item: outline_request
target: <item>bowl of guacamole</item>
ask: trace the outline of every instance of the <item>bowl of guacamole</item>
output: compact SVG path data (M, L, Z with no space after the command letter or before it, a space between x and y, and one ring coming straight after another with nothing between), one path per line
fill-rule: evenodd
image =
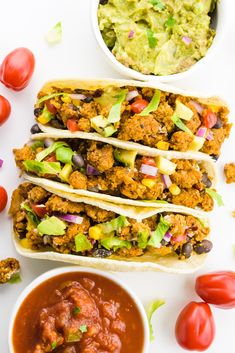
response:
M225 0L142 0L94 0L93 15L93 23L97 40L106 55L113 65L123 74L141 80L148 80L154 78L164 82L172 81L183 77L202 62L205 62L205 57L209 55L217 45L224 25L224 6Z

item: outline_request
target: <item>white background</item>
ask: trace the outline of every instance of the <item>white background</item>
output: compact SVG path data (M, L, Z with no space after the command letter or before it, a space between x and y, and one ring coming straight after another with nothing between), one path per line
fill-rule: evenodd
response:
M37 91L45 81L53 78L82 77L120 77L105 60L95 41L90 21L90 0L20 0L1 0L0 34L0 62L9 51L20 46L26 46L34 52L36 59L36 69L30 85L23 91L17 93L9 90L0 84L0 93L8 98L12 105L12 115L6 124L0 128L0 158L4 159L4 165L0 172L0 185L4 185L10 197L12 190L19 184L18 173L13 160L12 151L13 147L20 147L29 138L29 130L33 122L33 106ZM174 326L177 315L184 305L192 300L199 300L193 291L195 275L181 276L157 273L117 273L121 278L136 292L145 304L156 298L162 298L166 300L166 305L159 309L153 321L156 339L151 346L150 353L184 352L176 343L174 335ZM234 20L235 4L234 0L220 0L228 2L229 12L225 27L226 32L216 57L212 58L206 67L202 67L191 77L176 83L180 87L193 89L200 92L209 92L216 93L226 99L231 108L231 122L235 113L234 87L235 77L235 24ZM235 162L235 127L229 140L224 144L222 156L217 164L220 175L220 182L218 188L224 199L225 207L216 209L211 216L212 228L212 237L214 248L208 259L206 266L200 273L209 271L226 269L235 270L235 256L233 252L235 220L230 213L235 209L234 192L235 184L226 185L222 174L224 162ZM25 286L37 276L45 271L61 265L60 263L40 261L21 258L16 254L11 241L11 222L5 210L0 216L0 258L15 256L21 261L23 281L19 284L0 286L0 353L9 353L7 342L9 317L13 306L16 299ZM213 308L217 330L215 340L208 352L218 353L234 351L235 310L225 311ZM61 44L50 48L44 40L45 33L58 21L62 21L63 27L63 40Z

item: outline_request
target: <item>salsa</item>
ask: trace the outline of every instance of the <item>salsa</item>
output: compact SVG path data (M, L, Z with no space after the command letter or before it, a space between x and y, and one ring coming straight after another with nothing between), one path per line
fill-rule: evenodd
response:
M135 303L128 293L116 283L100 275L83 272L71 272L62 274L47 280L34 289L24 300L16 316L13 329L13 344L15 353L42 353L46 352L65 353L138 353L143 352L144 332L143 324L140 313Z

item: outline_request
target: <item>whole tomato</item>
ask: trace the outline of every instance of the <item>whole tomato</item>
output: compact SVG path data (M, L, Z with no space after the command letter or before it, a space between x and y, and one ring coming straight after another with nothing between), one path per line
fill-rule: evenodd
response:
M35 59L33 53L29 49L21 47L23 48L18 48L8 54L3 61L0 70L0 79L3 84L8 87L16 91L19 91L25 88L28 84L34 71L35 63Z
M5 209L7 202L8 198L7 193L4 187L0 186L0 212L1 212Z
M8 100L4 97L0 95L0 126L7 120L11 112L11 106Z
M186 305L179 315L175 327L175 333L177 341L182 348L189 350L205 351L211 344L214 338L215 334L215 325L213 316L210 308L207 303L199 302L191 302L187 305Z
M220 308L225 309L235 308L235 272L229 271L221 271L207 274L199 276L196 280L195 289L197 293L203 300Z

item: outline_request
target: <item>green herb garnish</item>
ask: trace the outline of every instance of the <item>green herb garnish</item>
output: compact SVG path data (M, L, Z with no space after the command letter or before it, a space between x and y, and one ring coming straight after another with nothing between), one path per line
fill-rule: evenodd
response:
M139 115L142 116L146 116L150 113L157 110L158 107L160 102L160 97L161 93L160 90L155 90L155 92L150 102L147 106Z
M164 237L166 233L170 227L170 223L167 221L161 216L160 218L160 222L158 224L156 229L152 234L150 239L148 243L148 245L155 247L157 247L160 243Z
M147 36L148 40L149 46L151 49L155 48L157 44L157 39L154 35L154 33L149 27L146 31Z
M221 195L220 195L214 190L207 188L205 190L208 195L214 200L218 203L217 204L219 207L224 206L224 203Z
M159 307L165 304L165 301L163 300L158 300L151 302L146 311L149 324L150 334L150 341L153 341L154 339L154 334L152 325L151 320L152 320L152 316Z
M165 27L169 28L173 28L176 23L176 21L171 15L165 23Z
M88 332L87 331L87 325L81 325L79 328L82 333Z
M80 313L81 309L79 307L75 306L73 310L73 314L76 315Z
M51 347L53 351L57 346L57 342L55 341L53 343L52 341Z
M178 115L174 114L173 115L171 118L171 119L174 123L179 129L192 135L192 133L190 129L184 124Z

